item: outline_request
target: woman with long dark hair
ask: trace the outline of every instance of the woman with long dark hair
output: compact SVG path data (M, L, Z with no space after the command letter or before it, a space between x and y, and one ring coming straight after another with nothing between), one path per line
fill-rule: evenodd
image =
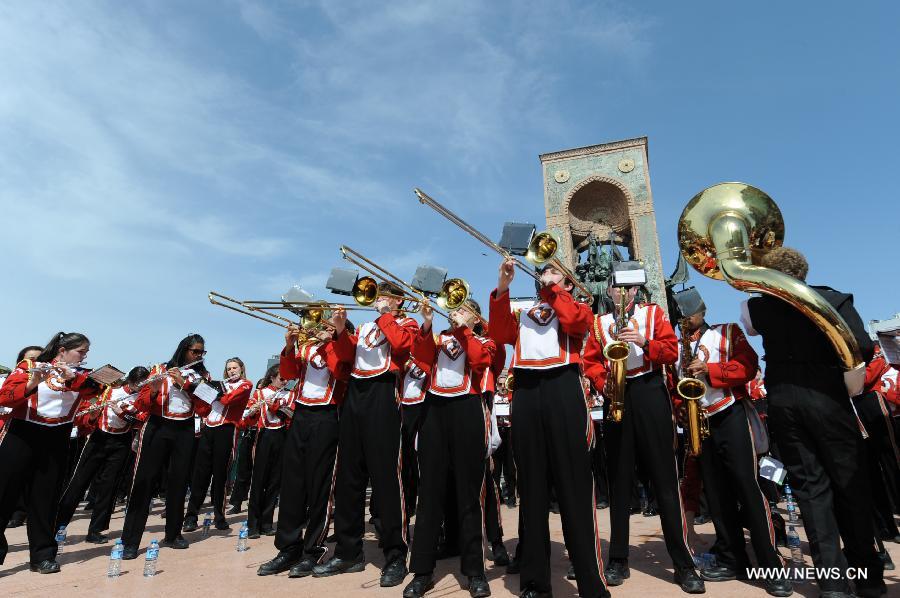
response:
M204 340L199 334L192 334L182 339L170 360L151 369L151 382L142 387L135 402L136 410L149 415L140 432L134 479L127 507L122 537L124 548L123 559L136 559L142 535L146 526L152 495L163 467L167 466L166 514L165 536L161 546L179 549L187 548L188 544L181 534L194 438L194 413L205 417L210 411L210 406L193 394L200 384L209 379L209 373L201 361L206 353Z
M44 574L60 572L60 565L56 562L55 517L64 479L69 438L75 414L83 400L90 399L98 394L100 387L75 365L83 362L89 350L90 342L84 334L60 332L53 337L35 361L22 360L0 389L0 406L13 408L12 419L0 435L0 522L4 529L0 529L0 565L5 559L7 548L5 526L23 490L26 496L28 533L31 570Z
M235 454L237 439L237 428L253 388L252 382L247 379L243 361L236 356L226 361L223 377L223 394L212 403L209 414L203 418L203 423L192 474L191 493L183 530L189 532L197 529L197 516L212 482L210 493L214 511L214 521L216 529L223 530L229 529L225 516L226 483L228 471Z

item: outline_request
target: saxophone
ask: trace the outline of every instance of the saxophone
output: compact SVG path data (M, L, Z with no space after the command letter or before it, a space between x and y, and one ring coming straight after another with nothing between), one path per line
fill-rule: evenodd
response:
M676 391L683 401L686 407L686 423L685 428L687 439L687 451L690 456L698 456L701 452L702 441L709 436L709 429L707 415L705 409L701 407L700 400L706 393L707 389L706 385L702 380L692 377L688 374L687 367L692 356L690 337L686 327L687 318L680 320L681 343L682 347L681 356L681 369Z
M609 373L607 381L607 394L610 401L609 410L609 419L617 424L622 421L624 406L624 398L626 371L626 362L630 349L627 342L617 340L607 344L602 353L609 363ZM623 329L627 327L626 316L626 295L625 290L621 288L620 303L616 306L615 321L615 332L616 336ZM599 322L600 318L595 321Z

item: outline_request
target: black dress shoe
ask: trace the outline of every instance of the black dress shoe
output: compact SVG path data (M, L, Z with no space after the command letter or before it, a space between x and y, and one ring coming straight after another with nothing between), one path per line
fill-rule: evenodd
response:
M37 564L31 563L29 568L33 572L44 574L60 573L60 565L54 560L45 560Z
M510 563L510 558L507 550L502 542L497 542L492 545L488 558L493 561L495 566L502 567L508 566Z
M606 500L598 500L596 504L596 509L600 510L605 509L609 507L609 502Z
M405 578L408 572L404 558L396 558L387 565L382 571L380 582L380 587L392 587L401 584Z
M108 537L101 533L89 533L85 538L85 542L96 544L104 544L108 542Z
M261 528L261 533L266 536L272 536L276 535L276 530L272 528Z
M21 519L17 518L15 519L11 519L7 525L7 528L13 528L20 527L25 524L25 519Z
M363 571L365 567L364 557L361 555L353 560L345 560L334 556L323 564L313 567L313 577L326 577L346 573L351 573Z
M719 565L721 566L710 567L700 570L699 575L703 580L715 582L724 581L731 581L737 579L737 573L735 569L730 567Z
M658 511L654 508L653 507L649 507L641 513L644 515L642 516L647 517L653 517L658 515Z
M257 530L248 530L248 539L259 539L261 536L259 531Z
M196 519L186 519L183 525L182 532L192 532L198 530L198 523Z
M509 564L506 568L506 574L519 574L521 570L521 565L520 560L516 558L512 558Z
M432 575L428 574L422 575L415 575L411 582L406 586L403 592L403 598L422 598L428 590L432 589L435 584Z
M694 594L702 594L706 592L704 581L697 575L696 570L692 569L676 570L674 576L675 583L678 584L685 593Z
M544 592L537 590L533 588L527 588L520 593L520 598L552 598L552 592Z
M710 520L708 516L704 514L699 514L695 516L694 520L694 524L697 525L702 525L706 523Z
M288 577L293 578L299 578L306 577L313 574L313 568L316 564L314 560L310 558L304 558L290 569Z
M576 580L575 570L574 565L570 565L567 572L566 577L567 580Z
M242 510L240 505L232 505L230 509L226 512L226 515L235 515L240 514Z
M468 590L472 598L485 598L491 595L491 591L487 580L484 575L469 576Z
M215 521L215 529L222 531L226 531L231 529L230 526L226 520Z
M275 558L260 565L257 571L257 576L265 576L277 574L291 569L298 561L300 557L280 552Z
M604 571L604 575L608 586L616 586L621 585L624 581L630 577L630 571L627 561L621 560L611 560L609 564Z
M138 546L125 546L123 549L123 557L122 555L123 560L133 560L137 558L138 554Z
M506 506L510 508L512 508L516 507L517 503L516 498L515 496L511 496L506 499Z
M771 579L766 581L765 586L766 591L769 595L784 598L792 595L793 593L792 585L791 581L784 579Z
M183 536L179 534L175 538L169 539L164 539L160 544L161 547L164 547L176 549L186 549L189 547L189 543L185 540Z

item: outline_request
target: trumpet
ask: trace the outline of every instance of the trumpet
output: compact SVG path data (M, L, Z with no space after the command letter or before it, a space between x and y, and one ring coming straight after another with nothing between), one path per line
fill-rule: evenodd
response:
M700 404L700 399L707 393L707 386L702 380L690 376L687 367L692 357L689 335L686 328L686 319L680 320L682 350L680 378L676 386L676 392L684 400L686 407L686 417L687 453L692 456L699 456L702 448L702 441L709 436L709 425L706 411Z
M576 299L588 305L593 304L593 293L582 283L576 278L575 274L556 257L560 244L559 237L551 231L544 231L533 235L526 253L526 260L535 266L551 266L559 271L574 284ZM528 266L508 251L466 222L454 213L416 187L414 191L421 203L427 205L506 259L514 259L515 266L540 283L542 279L535 273L533 268Z
M630 350L628 343L623 341L615 340L605 346L603 352L604 356L609 362L609 372L607 380L607 394L610 401L609 412L609 419L617 424L622 421L624 409L624 395L626 380L626 363ZM617 307L615 317L615 334L618 335L621 330L627 327L626 316L626 293L621 288L620 301ZM595 320L595 326L599 326L600 319Z
M427 299L424 293L351 248L343 245L339 248L343 258L358 267L366 271L370 275L359 278L353 286L351 293L357 304L364 307L372 306L379 297L388 297L415 304L416 308L409 311L417 312L421 310L421 306ZM382 293L377 290L378 282L377 278L395 285L401 289L401 294ZM449 315L440 309L433 307L434 311L449 319ZM446 294L449 298L450 289L447 285L450 281L446 281L443 286L447 288Z

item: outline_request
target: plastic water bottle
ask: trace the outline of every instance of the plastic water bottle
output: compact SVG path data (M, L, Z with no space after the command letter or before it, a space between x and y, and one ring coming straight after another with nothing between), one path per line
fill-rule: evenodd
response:
M787 544L790 551L792 565L796 573L797 572L805 567L802 550L801 549L801 541L798 533L793 525L789 525L787 533ZM793 579L797 582L803 582L802 578L798 575Z
M159 545L158 541L154 539L151 542L146 552L144 569L143 573L144 577L151 577L156 574L159 549Z
M67 531L65 526L60 526L56 534L55 539L57 543L58 548L57 555L62 555L66 541L67 535Z
M211 512L207 512L203 519L203 523L202 536L205 537L209 535L213 517Z
M789 524L798 525L800 521L796 500L789 485L785 485L786 511L787 509Z
M111 550L107 573L107 577L111 578L120 576L121 571L121 567L124 549L124 547L121 539L116 541Z
M249 532L246 520L241 525L238 536L237 551L242 552L248 550L248 536Z

